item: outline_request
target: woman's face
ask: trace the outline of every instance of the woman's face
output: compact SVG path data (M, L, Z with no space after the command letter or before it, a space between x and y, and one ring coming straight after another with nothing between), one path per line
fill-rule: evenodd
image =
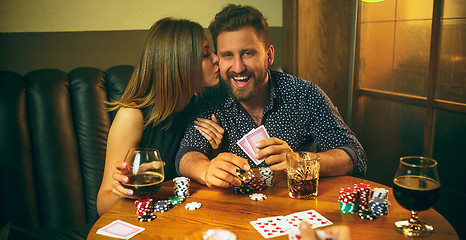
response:
M203 40L202 59L202 64L203 78L201 84L202 87L209 87L217 85L219 82L219 71L218 60L219 60L216 54L210 49L210 45L209 42L205 36L204 36Z

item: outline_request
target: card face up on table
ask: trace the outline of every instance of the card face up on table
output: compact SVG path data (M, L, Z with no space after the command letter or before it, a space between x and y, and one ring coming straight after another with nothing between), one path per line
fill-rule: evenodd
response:
M321 227L332 225L333 223L314 210L309 210L305 211L293 213L285 216L277 216L264 218L260 218L255 221L251 221L250 224L265 238L270 238L288 234L290 230L298 228L301 221L306 221L312 225L312 228L316 228Z

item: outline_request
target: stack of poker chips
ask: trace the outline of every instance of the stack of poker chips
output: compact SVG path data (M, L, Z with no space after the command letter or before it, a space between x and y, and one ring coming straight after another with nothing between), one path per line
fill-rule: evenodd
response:
M386 215L389 213L388 210L389 205L390 207L390 203L387 199L381 198L374 198L369 201L370 205L370 208L376 215L381 216Z
M146 199L139 199L134 202L136 209L136 214L140 216L143 215L147 215L153 212L154 210L153 199L150 198Z
M270 168L271 167L260 167L259 170L260 176L260 180L264 182L265 183L265 187L270 187L273 185L274 181L274 177L273 172Z
M174 192L175 196L179 196L185 198L190 197L189 190L190 179L185 177L177 177L173 179L174 185Z
M184 202L185 198L186 197L178 196L173 196L168 199L168 200L173 206L178 205Z
M162 213L160 212L165 212L169 210L173 207L173 204L168 200L160 200L156 202L154 206L154 211L157 212Z
M239 186L233 186L235 193L246 194L250 193L254 191L254 188L250 183L255 180L254 172L250 169L249 171L245 171L242 169L237 167L236 174L238 178L241 182L241 185Z
M260 180L254 180L249 183L252 187L253 187L254 191L259 191L263 190L265 186L265 182Z
M361 183L357 183L359 184L354 184L354 188L357 192L358 198L358 205L360 210L368 210L370 209L369 200L371 189L369 185L367 184Z
M341 212L350 214L355 213L358 209L358 197L357 192L355 189L351 188L342 188L341 187L339 196L340 210Z
M375 198L387 199L388 195L388 190L384 188L373 188L372 191L372 196L373 200Z

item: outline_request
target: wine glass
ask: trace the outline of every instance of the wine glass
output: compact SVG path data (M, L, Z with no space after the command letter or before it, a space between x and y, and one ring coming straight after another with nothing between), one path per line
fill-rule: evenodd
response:
M125 160L129 169L128 173L126 174L129 179L127 183L122 183L123 187L133 190L133 196L140 198L144 198L149 197L156 193L160 188L164 180L164 163L161 158L158 150L146 148L133 148L128 151Z
M397 202L406 209L411 211L411 218L408 220L403 220L394 223L397 230L408 236L429 236L433 231L433 226L419 220L418 219L418 212L430 209L436 202L438 198L440 185L437 169L437 163L433 158L414 156L410 156L400 158L400 163L393 181L393 193Z

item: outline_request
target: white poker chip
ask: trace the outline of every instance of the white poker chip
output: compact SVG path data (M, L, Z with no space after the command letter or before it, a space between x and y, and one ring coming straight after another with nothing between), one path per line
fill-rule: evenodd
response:
M185 208L188 210L196 210L202 207L202 204L198 202L188 202L190 203L186 203Z
M251 200L258 201L262 201L268 198L267 197L265 194L259 193L252 193L254 194L250 194L249 197Z

